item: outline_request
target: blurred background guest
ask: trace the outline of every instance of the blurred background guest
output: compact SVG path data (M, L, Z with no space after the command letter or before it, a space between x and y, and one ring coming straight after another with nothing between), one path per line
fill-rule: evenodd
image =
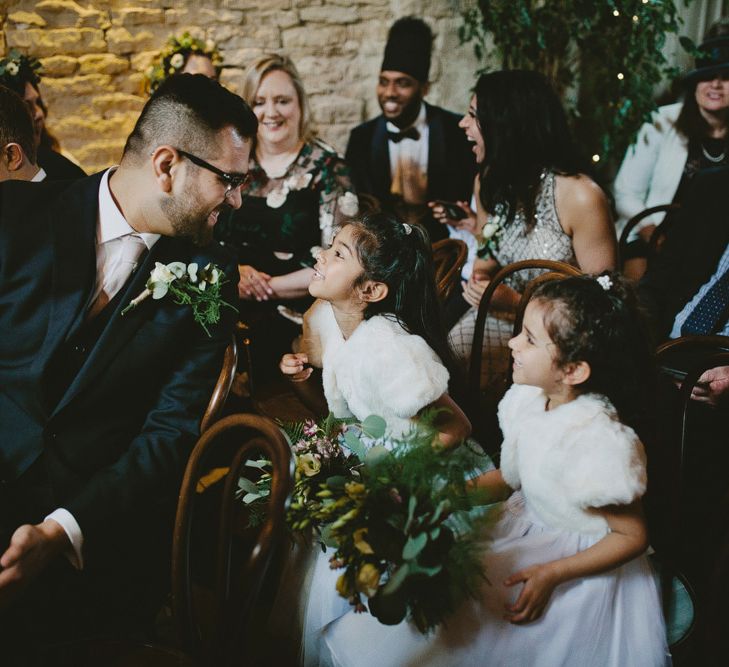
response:
M358 204L345 163L333 149L317 139L312 123L309 103L300 77L292 61L286 56L270 54L261 56L248 67L244 78L243 97L252 108L259 122L255 153L251 157L248 183L241 208L215 226L216 237L237 251L240 268L239 297L246 302L241 308L241 317L253 327L254 361L265 372L276 368L281 354L291 351L291 341L300 331L298 319L312 301L307 288L314 273L313 266L321 246L331 243L333 228L346 217L358 213ZM265 335L256 335L256 330L265 331Z
M20 96L5 86L0 86L0 181L11 180L42 181L46 176L44 170L38 167L36 163L36 152L33 123L28 110Z
M358 193L375 196L384 209L394 211L410 221L424 224L432 241L447 237L447 229L433 218L426 204L434 200L470 200L473 175L476 171L473 155L458 126L459 115L426 103L422 100L428 94L433 34L427 24L416 17L405 17L395 22L390 29L376 89L381 115L352 129L346 152L346 159L352 170L352 177Z
M24 55L13 49L0 62L0 83L20 95L29 110L34 126L34 138L37 154L37 162L51 180L67 180L80 178L86 175L80 167L62 153L58 142L47 129L46 122L48 111L42 99L39 86L41 65L36 58Z
M166 45L158 55L155 64L149 68L145 75L145 85L148 93L152 93L170 75L180 73L202 74L210 78L218 80L223 63L223 59L214 40L204 40L193 36L186 30L182 35L169 37Z
M617 226L619 235L629 219L646 208L664 204L681 202L689 184L697 172L703 169L729 165L729 134L727 128L729 121L729 20L725 19L711 28L704 43L699 46L700 55L696 58L695 69L688 73L685 79L686 92L684 101L661 107L655 113L652 121L642 127L633 146L628 149L614 183L615 202L618 215ZM634 228L626 253L625 274L633 278L640 278L646 269L648 244L651 236L666 214L658 213L644 219Z
M502 267L516 261L531 259L560 260L577 266L585 272L594 273L614 269L616 261L616 240L607 199L603 191L586 173L587 169L572 139L561 103L545 78L535 71L505 70L482 75L479 79L467 113L460 124L473 147L480 170L474 184L477 208L477 236L482 244L484 257L476 261L470 277L459 296L465 313L451 330L451 343L457 356L466 364L470 358L476 315L480 300L493 275ZM482 385L503 379L510 355L506 343L512 335L514 311L524 284L538 273L525 271L510 276L495 292L490 316L486 319L482 371Z

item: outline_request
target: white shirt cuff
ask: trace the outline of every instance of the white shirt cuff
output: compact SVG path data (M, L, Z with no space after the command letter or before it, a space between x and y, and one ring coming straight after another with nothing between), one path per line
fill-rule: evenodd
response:
M66 550L65 555L73 566L79 570L83 570L83 557L82 552L84 537L79 525L71 513L67 509L59 508L44 518L47 520L54 520L63 528L71 543L72 549Z

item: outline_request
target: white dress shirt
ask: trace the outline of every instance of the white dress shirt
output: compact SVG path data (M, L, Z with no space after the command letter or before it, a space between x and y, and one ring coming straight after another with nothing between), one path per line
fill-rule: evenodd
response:
M424 204L427 199L427 192L428 182L427 175L428 167L429 127L427 122L425 105L421 103L419 114L411 127L417 129L420 135L418 139L405 138L398 142L388 140L389 157L391 172L391 193L402 197L405 202L411 204ZM401 129L388 121L386 127L388 132L400 133Z
M40 167L37 172L30 181L31 182L39 182L43 181L46 177L47 175L43 168L41 167Z
M149 251L161 235L152 233L137 233L124 218L112 196L108 181L116 166L105 172L101 180L98 198L98 212L96 236L96 281L90 304L95 301L101 290L107 276L118 268L123 235L135 234L140 237ZM72 564L79 569L83 569L83 558L82 551L84 538L80 527L72 514L63 508L58 508L46 517L55 521L63 527L73 547L73 552L67 554ZM115 294L107 294L110 300Z

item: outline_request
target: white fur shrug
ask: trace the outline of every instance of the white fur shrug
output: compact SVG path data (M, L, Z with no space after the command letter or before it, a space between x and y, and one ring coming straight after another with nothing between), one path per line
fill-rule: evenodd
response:
M390 433L399 436L411 427L411 418L447 391L449 374L435 353L420 336L409 334L395 321L385 316L375 316L359 324L348 340L343 339L330 303L318 299L307 312L304 319L303 349L309 356L310 364L322 367L324 391L330 411L337 417L354 416L361 421L373 413L385 419Z
M608 530L606 519L586 508L629 503L644 495L646 486L645 454L642 444L633 430L619 422L614 408L606 398L595 394L587 394L549 411L545 411L546 397L541 389L525 385L513 385L498 406L499 420L504 436L501 452L501 472L507 484L515 489L521 489L530 507L547 526L584 533L605 534Z

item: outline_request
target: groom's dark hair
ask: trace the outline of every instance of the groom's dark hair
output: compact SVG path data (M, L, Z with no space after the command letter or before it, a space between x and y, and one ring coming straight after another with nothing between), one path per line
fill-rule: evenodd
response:
M33 122L23 99L14 91L0 84L0 150L10 143L17 143L22 149L28 161L34 165L36 164L36 151Z
M232 126L241 137L254 139L256 134L258 122L251 109L241 97L231 92L215 81L200 74L179 74L170 77L162 83L145 105L137 122L125 145L123 159L147 158L157 146L167 144L196 154L202 157L215 157L217 147L216 134L225 127Z

